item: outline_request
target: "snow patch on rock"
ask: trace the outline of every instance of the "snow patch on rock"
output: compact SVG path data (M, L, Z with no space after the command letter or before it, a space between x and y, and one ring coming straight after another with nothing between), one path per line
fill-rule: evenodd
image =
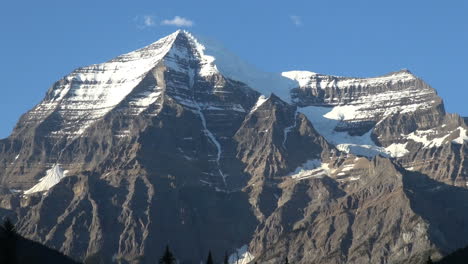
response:
M251 113L253 112L260 107L263 103L267 101L269 99L265 96L264 95L260 95L256 103L252 109L251 108Z
M228 260L229 264L247 264L251 262L254 258L254 257L248 250L248 245L245 245L240 248L236 250L236 252L230 255Z
M407 143L401 144L403 143L394 143L384 149L393 157L402 157L409 153L409 151L406 147Z
M361 136L352 136L345 132L334 131L338 124L347 118L353 116L354 106L318 107L320 106L309 106L298 109L302 113L312 122L314 128L330 143L336 146L341 151L363 156L372 157L381 154L385 156L388 155L387 151L383 148L375 145L371 138L372 130Z
M48 99L35 107L30 115L31 120L35 120L40 116L47 116L50 112L55 111L61 116L64 123L62 129L52 134L55 135L69 135L74 136L79 135L85 131L91 124L105 115L126 98L143 79L149 71L157 65L171 49L173 43L179 32L176 32L146 47L117 57L107 62L80 68L63 78L52 90ZM139 101L135 102L135 106L141 109L154 102L160 94L157 90L144 97Z
M269 96L272 92L284 101L291 102L290 95L290 90L293 88L298 86L298 82L284 77L279 73L270 73L259 70L254 66L246 62L225 48L219 43L211 39L200 36L194 36L186 31L185 33L195 44L197 50L202 60L202 67L200 71L200 74L205 76L213 74L218 72L230 79L242 82L265 96Z
M423 145L423 148L439 147L447 143L464 144L465 141L468 141L467 130L463 127L459 127L451 132L447 132L441 135L439 132L433 129L423 130L418 130L406 135L402 135L407 139L412 140ZM457 137L450 141L446 139L454 133L458 133Z
M288 134L296 127L297 123L297 110L294 114L294 121L292 125L285 128L283 132L284 136L282 144L283 148L287 148L286 147L285 145L288 138Z
M287 72L283 72L282 75L283 76L296 81L299 83L300 87L304 87L316 89L334 88L343 89L353 86L357 87L358 86L364 87L371 86L376 86L391 83L414 81L416 77L407 71L401 71L382 76L375 77L371 78L354 78L338 76L334 76L319 74L314 72L306 71L289 71Z
M199 116L203 127L203 131L204 133L210 140L215 146L217 150L216 163L217 163L218 171L223 180L224 184L226 184L226 178L227 176L222 172L220 162L222 151L222 147L218 140L216 138L214 134L208 129L206 119L201 108L199 104L195 99L195 95L193 94L192 100L195 107L195 111ZM189 72L189 85L190 89L194 92L192 88L193 88L195 75L192 69L190 69Z
M468 141L468 136L467 131L464 127L460 127L458 128L459 132L459 136L453 140L451 141L454 143L458 144L462 144L466 141Z
M289 174L290 177L296 180L301 180L311 178L322 178L325 176L330 176L331 172L330 168L328 163L323 163L319 160L317 159L313 159L315 160L310 160L306 162L296 169L293 173Z
M28 190L25 191L24 194L31 194L33 193L46 191L48 190L60 182L60 180L64 178L65 174L58 164L55 164L51 169L47 170L45 177L42 178L38 181L40 182Z

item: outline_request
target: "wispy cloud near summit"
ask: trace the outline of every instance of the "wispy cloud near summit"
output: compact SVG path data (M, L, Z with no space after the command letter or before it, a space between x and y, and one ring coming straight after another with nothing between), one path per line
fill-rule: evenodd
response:
M157 22L154 15L139 15L135 17L134 18L134 22L135 22L138 29L152 28L153 27L157 26Z
M302 20L300 16L295 15L291 15L290 18L294 25L299 26L303 25L302 24Z
M143 18L143 22L145 26L150 27L155 25L154 19L153 16L151 16L145 15Z
M172 19L168 20L164 20L160 23L163 25L167 25L183 27L192 27L194 23L194 22L186 18L178 16L176 16Z

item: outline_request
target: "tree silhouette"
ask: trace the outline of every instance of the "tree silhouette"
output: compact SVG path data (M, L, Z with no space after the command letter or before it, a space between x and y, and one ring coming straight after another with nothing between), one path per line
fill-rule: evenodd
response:
M18 235L16 229L14 225L10 220L11 219L6 218L3 223L0 227L1 253L3 256L1 257L2 263L12 264L16 264L17 262L16 251L17 253L17 243Z
M214 264L214 261L213 260L211 251L210 250L207 258L206 264Z
M285 264L289 264L288 257L286 257L285 260L284 264L285 262Z
M229 264L229 260L227 252L225 252L223 264Z
M428 255L428 261L427 259L426 264L433 264L433 262L430 255L429 257Z
M167 244L164 255L160 258L159 263L160 264L175 264L176 262L176 260L174 256L170 250L169 251L169 247Z
M17 231L13 222L6 218L3 223L0 223L0 264L36 264L49 263L72 264L78 264L58 251L57 251L39 243L22 237Z
M14 225L9 218L6 218L4 222L2 227L1 227L4 234L6 234L8 238L16 238L17 236L17 234L16 229Z

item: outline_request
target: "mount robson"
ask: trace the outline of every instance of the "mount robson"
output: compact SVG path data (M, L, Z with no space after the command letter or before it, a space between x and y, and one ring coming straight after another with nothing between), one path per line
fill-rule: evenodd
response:
M468 119L445 111L443 102L435 90L407 69L371 78L355 78L327 75L306 71L269 73L258 70L215 43L180 30L146 47L117 57L107 62L79 68L52 85L41 102L21 117L10 136L0 141L0 217L10 217L19 234L63 253L78 261L92 258L104 263L157 263L167 244L180 263L201 263L211 249L216 262L221 262L226 251L231 263L284 263L285 258L295 264L331 263L423 263L430 257L435 260L468 245Z

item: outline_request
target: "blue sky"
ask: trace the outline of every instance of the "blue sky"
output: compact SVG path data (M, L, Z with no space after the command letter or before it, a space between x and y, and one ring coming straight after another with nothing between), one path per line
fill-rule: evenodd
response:
M31 1L4 1L0 10L0 49L2 56L0 62L1 85L0 110L0 138L8 136L19 117L42 99L46 91L54 82L78 67L105 61L123 53L142 47L180 28L215 39L242 58L261 69L274 72L289 70L308 70L323 73L350 76L375 76L404 68L408 68L435 88L444 100L448 111L468 116L468 84L464 79L468 77L468 1L405 0L379 1L372 0L282 1L210 1L158 1L122 0Z

